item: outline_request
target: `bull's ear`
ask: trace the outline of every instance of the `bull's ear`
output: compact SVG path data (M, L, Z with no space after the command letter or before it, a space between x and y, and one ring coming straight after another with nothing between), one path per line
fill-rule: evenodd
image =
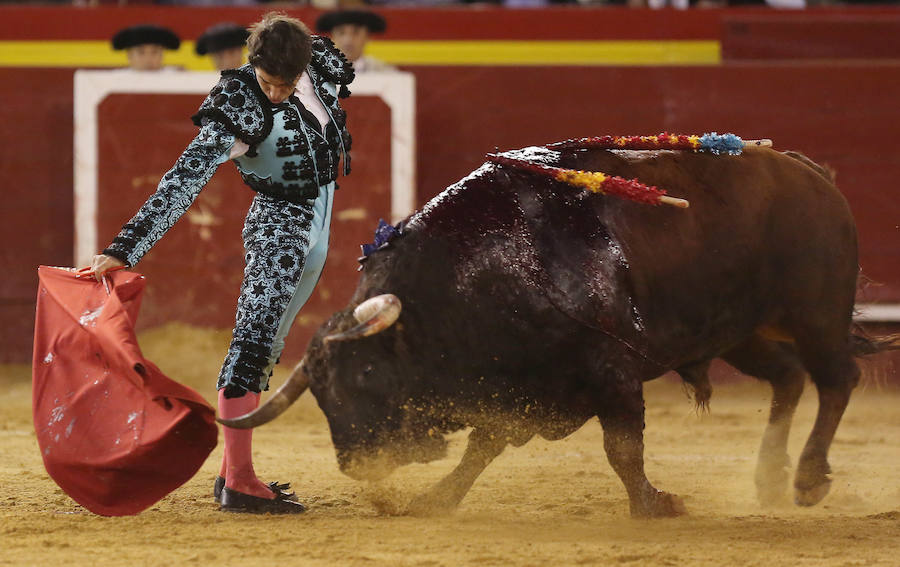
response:
M328 335L323 340L324 342L352 340L379 333L394 323L398 318L402 309L402 304L397 296L390 294L383 294L371 298L359 304L354 310L354 316L359 324L352 328L342 333Z

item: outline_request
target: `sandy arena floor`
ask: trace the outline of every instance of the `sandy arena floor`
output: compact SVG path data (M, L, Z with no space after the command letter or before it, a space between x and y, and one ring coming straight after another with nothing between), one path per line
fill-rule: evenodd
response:
M487 469L453 516L424 519L394 515L413 495L448 472L461 454L465 434L454 435L448 460L403 468L378 487L355 482L338 472L325 420L309 393L284 416L256 433L257 470L268 480L291 481L310 511L297 517L252 516L220 513L209 494L222 452L219 446L195 478L147 511L135 517L105 518L88 513L59 490L44 471L31 423L29 366L4 366L0 372L0 565L329 565L466 565L815 566L900 565L900 392L869 381L855 393L831 451L834 483L830 495L817 508L762 509L755 501L752 477L757 448L768 413L768 388L749 379L715 386L710 415L697 415L678 382L666 378L647 385L646 458L648 475L657 487L684 496L690 516L671 520L631 521L624 489L605 459L600 426L595 420L564 441L550 442L536 439L519 449L508 449ZM170 326L141 335L145 354L171 376L196 388L212 401L213 383L228 341L227 334ZM791 456L795 459L811 427L815 409L814 389L807 387L791 435Z

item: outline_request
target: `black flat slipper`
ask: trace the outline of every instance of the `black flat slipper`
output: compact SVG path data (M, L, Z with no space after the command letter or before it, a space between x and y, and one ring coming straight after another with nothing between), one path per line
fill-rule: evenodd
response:
M225 478L218 475L215 479L213 493L214 499L217 504L221 501L221 493L225 486Z
M267 485L273 493L282 495L286 499L296 501L297 498L294 492L287 492L290 488L290 483L279 483L274 481L267 484ZM213 494L215 502L220 504L222 490L224 489L226 481L224 477L218 476L215 478Z
M286 499L279 492L274 499L262 498L238 492L224 487L221 494L221 503L220 510L230 512L264 514L295 514L305 512L305 507L298 502Z

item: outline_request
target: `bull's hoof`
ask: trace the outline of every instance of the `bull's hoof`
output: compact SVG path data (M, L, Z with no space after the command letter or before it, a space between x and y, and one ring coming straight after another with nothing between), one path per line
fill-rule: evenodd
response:
M453 512L457 508L458 502L448 494L436 494L431 492L427 492L416 497L409 503L406 513L411 516L422 517L426 517L447 515Z
M631 509L631 515L635 518L660 518L681 516L687 514L686 508L682 499L676 495L661 491L657 491L648 498L644 498L638 506L632 504Z
M825 477L821 483L811 488L802 488L795 485L795 496L794 500L797 505L806 507L818 504L829 492L831 484L831 479Z

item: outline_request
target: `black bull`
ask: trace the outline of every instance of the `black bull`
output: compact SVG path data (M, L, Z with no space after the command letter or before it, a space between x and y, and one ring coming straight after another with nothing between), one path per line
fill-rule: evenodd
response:
M830 483L827 453L860 372L853 356L891 346L890 340L871 341L850 333L858 269L856 228L846 202L825 171L801 155L750 147L737 157L682 152L555 151L533 148L504 155L539 160L555 166L635 178L691 201L688 209L647 205L591 193L510 166L486 165L445 191L408 220L402 235L368 258L350 307L334 315L313 337L304 360L270 405L245 418L243 427L263 423L281 412L308 384L328 420L341 469L355 478L376 478L407 462L432 460L444 454L444 433L472 426L463 460L444 480L409 504L413 514L452 509L461 501L479 474L509 444L520 446L536 434L549 439L562 439L595 415L602 422L607 459L626 487L633 516L670 516L684 512L679 497L654 489L643 472L644 403L641 383L674 369L693 387L699 404L709 400L708 365L716 357L772 385L771 415L760 448L755 484L764 504L785 498L790 464L785 442L807 374L818 389L819 411L794 475L795 502L812 506L826 496ZM346 340L328 340L356 325L352 308L379 294L394 294L403 304L397 323L377 334Z

